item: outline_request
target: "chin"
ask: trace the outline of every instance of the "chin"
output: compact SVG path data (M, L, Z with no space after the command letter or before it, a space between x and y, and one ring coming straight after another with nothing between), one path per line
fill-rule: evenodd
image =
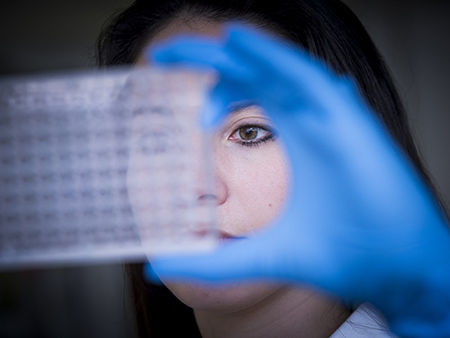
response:
M196 310L219 313L229 313L238 312L252 307L268 298L282 288L282 286L266 283L242 283L223 286L207 286L198 284L178 283L164 283L178 299L188 306Z

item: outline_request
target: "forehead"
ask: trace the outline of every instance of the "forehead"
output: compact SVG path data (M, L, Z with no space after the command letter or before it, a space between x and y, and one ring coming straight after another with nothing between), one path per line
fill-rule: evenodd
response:
M198 18L177 18L173 20L149 40L146 47L150 47L154 44L168 40L178 35L190 36L203 36L218 40L222 35L224 24L214 21ZM143 65L148 64L142 54L135 63L138 65Z
M155 35L152 39L151 43L164 41L176 35L197 35L206 36L214 38L218 38L223 31L224 24L219 22L200 18L191 17L186 19L180 18L175 19L170 22L167 26Z

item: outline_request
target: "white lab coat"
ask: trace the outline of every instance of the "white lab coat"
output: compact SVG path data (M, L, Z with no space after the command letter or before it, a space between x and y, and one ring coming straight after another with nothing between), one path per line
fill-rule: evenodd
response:
M342 325L332 334L330 338L397 338L394 334L389 331L386 321L378 311L368 304L363 304L358 307Z

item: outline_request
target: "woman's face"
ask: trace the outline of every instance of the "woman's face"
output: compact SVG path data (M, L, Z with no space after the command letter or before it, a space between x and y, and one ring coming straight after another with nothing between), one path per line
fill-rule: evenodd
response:
M215 168L216 196L218 226L223 238L244 236L272 221L279 213L287 194L289 183L288 168L283 150L277 137L273 124L257 106L250 106L231 113L213 135L213 151ZM278 291L282 287L260 283L243 284L227 287L206 287L192 284L170 283L165 283L178 298L189 306L195 309L225 313L243 310L260 302ZM174 21L151 40L150 47L156 42L160 42L179 34L188 34L215 37L219 36L223 25L201 20L190 20L188 25L181 21ZM137 64L146 64L145 58L141 57Z

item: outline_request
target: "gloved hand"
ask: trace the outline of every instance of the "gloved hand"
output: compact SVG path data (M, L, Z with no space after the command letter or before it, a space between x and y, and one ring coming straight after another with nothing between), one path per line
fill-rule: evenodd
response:
M411 164L361 98L351 80L334 75L326 67L303 52L275 39L237 25L228 26L226 44L199 38L179 38L153 48L148 55L154 62L215 69L220 74L220 81L212 91L204 119L206 125L213 126L225 116L228 104L247 99L262 106L275 124L286 146L293 172L292 192L285 212L273 226L247 240L225 246L210 254L175 258L158 258L151 262L158 276L168 279L197 280L213 282L234 281L249 278L267 278L315 285L348 300L363 300L372 302L385 313L394 331L403 336L418 337L422 335L439 337L450 333L450 234L443 217L428 189Z

